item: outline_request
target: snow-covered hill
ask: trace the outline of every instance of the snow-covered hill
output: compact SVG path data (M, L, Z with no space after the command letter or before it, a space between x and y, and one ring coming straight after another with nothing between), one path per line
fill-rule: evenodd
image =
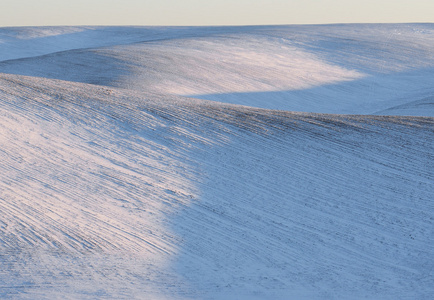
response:
M0 62L0 116L0 298L17 299L85 298L140 299L430 299L434 293L434 209L434 133L432 71L433 25L338 25L332 26L303 26L220 28L92 28L95 35L119 32L110 38L81 40L90 34L86 28L15 28L29 45L17 52L17 59ZM61 43L63 32L81 32L68 46ZM282 110L270 110L213 101L209 99L261 107L272 103ZM167 39L144 43L150 33L165 32ZM39 34L51 42L31 49L32 42ZM380 42L388 33L392 36L389 45ZM323 112L352 112L358 115L327 114ZM299 107L301 112L284 111L290 107ZM379 111L386 116L360 114ZM3 42L11 49L16 40ZM13 55L0 47L3 57Z
M325 113L366 114L402 114L426 116L434 116L434 109L431 102L425 103L422 107L416 104L433 95L434 59L434 26L430 24L392 25L338 25L316 26L283 26L184 28L51 28L3 30L4 50L0 52L0 72L65 80L190 97L271 109ZM13 31L14 39L10 41Z

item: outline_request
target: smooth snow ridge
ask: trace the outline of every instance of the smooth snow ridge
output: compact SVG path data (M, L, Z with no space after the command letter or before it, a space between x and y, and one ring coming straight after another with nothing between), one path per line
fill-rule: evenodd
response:
M0 72L65 80L165 94L184 96L269 109L340 114L376 114L434 116L434 109L431 101L419 106L419 102L434 96L434 26L430 24L360 24L356 25L286 26L152 28L128 27L94 27L1 29L0 34Z
M187 98L48 79L1 74L0 85L0 212L0 294L2 298L26 299L59 297L82 298L213 299L283 299L402 298L429 299L433 292L433 258L434 121L431 117L355 116L297 113L267 110Z

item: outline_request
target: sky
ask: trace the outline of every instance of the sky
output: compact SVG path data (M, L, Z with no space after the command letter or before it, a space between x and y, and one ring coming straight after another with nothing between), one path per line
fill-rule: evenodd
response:
M15 26L87 25L177 25L181 26L198 25L251 25L284 24L317 24L340 23L396 23L425 22L434 23L434 0L261 0L0 0L0 27Z

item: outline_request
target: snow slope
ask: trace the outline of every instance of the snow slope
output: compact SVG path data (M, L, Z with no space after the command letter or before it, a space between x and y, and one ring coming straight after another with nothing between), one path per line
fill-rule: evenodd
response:
M235 103L247 95L253 106L270 97L277 100L276 86L293 83L295 87L306 82L276 63L276 74L257 71L257 76L241 78L255 68L265 68L273 64L273 54L281 55L275 41L284 34L295 34L297 26L230 28L179 28L179 39L88 49L71 49L65 52L0 62L1 73L0 77L0 298L12 299L95 298L124 299L430 299L434 293L434 207L434 118L416 116L432 112L429 60L430 25L343 25L338 26L301 26L299 42L309 39L310 46L321 38L333 40L336 45L324 47L322 51L297 49L290 55L304 63L310 62L330 77L318 72L311 81L317 88L304 87L299 90L300 99L312 92L311 103L298 103L299 107L342 110L343 94L363 90L359 75L380 79L378 91L406 82L396 94L378 93L389 105L380 105L373 99L351 98L347 106L359 115L292 112L251 107L184 97L188 90L229 89ZM414 29L413 43L408 42L409 34L393 44L413 51L413 59L394 53L383 70L372 60L379 53L353 47L361 61L345 59L346 55L331 50L339 45L336 36L353 34L363 40L395 27ZM232 77L227 86L207 75L209 71ZM390 116L360 115L366 108L384 109ZM325 104L318 99L328 93L337 96ZM238 64L245 66L223 72L226 66ZM342 82L354 83L342 93ZM397 116L413 111L414 116ZM230 61L225 67L222 62L224 57ZM175 58L172 66L165 61Z
M82 30L78 33L49 36L46 55L36 56L37 48L27 57L10 60L9 48L33 49L29 46L23 47L15 40L6 43L6 54L0 55L0 72L82 82L166 94L180 95L222 102L272 109L325 113L354 114L404 114L426 116L434 116L434 110L431 104L420 107L414 103L433 96L434 60L434 26L430 24L402 24L360 25L224 27L194 28L93 28L62 28L66 31ZM24 40L27 44L40 43L38 38ZM54 45L62 45L65 51L59 52ZM390 109L401 106L399 112ZM62 31L58 28L46 31Z

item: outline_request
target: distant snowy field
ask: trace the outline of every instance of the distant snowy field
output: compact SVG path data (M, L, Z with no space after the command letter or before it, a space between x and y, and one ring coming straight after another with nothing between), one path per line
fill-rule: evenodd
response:
M40 27L0 28L0 298L10 299L132 299L433 299L434 287L434 24L359 25L218 27Z
M318 26L282 26L186 28L81 27L51 28L0 28L0 72L111 86L156 93L178 95L269 109L342 114L373 114L434 116L433 100L434 48L434 29L432 25L340 25Z

